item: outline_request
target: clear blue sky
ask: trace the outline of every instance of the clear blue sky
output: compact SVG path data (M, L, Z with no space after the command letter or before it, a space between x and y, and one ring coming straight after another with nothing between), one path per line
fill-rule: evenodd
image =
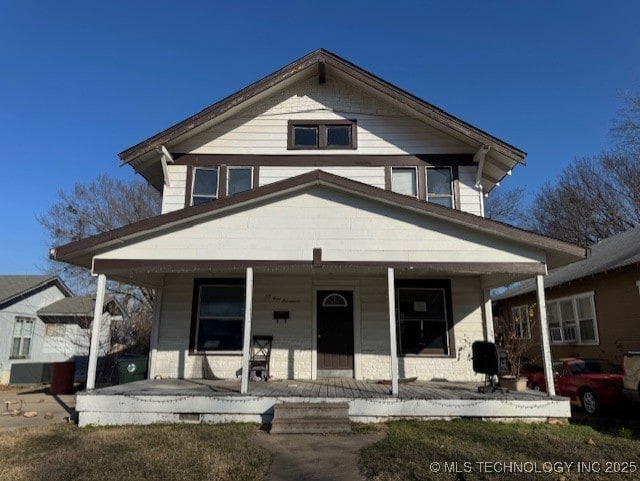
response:
M134 172L128 167L119 168L117 153L177 122L313 50L322 47L529 153L526 168L517 168L500 189L523 185L532 195L545 180L553 181L566 164L577 157L596 154L609 147L608 130L625 94L640 92L640 2L634 1L394 1L327 1L323 2L263 1L224 2L204 1L61 1L0 0L0 136L3 154L0 196L0 274L37 273L45 267L50 243L35 217L46 212L61 190L69 191L76 182L89 182L101 174L130 179Z

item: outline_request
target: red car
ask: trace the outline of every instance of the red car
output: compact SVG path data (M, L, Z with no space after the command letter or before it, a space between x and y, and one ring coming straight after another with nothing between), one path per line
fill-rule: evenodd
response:
M580 404L587 414L594 415L600 411L603 405L614 405L623 401L622 388L622 370L609 361L598 359L567 358L553 363L554 383L557 394L567 397ZM522 373L528 377L527 385L532 389L546 391L546 382L543 370L536 370Z

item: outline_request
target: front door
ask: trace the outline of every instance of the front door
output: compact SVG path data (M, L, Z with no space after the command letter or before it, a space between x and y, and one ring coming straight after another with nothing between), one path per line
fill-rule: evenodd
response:
M317 362L318 376L353 376L354 338L353 313L353 291L332 291L324 290L317 292Z

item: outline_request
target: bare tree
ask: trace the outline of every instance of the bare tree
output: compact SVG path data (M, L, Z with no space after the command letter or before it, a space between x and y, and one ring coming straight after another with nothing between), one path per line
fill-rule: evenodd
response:
M563 170L556 184L545 183L535 198L530 210L530 215L534 229L546 235L581 245L588 246L600 240L640 225L640 165L635 158L625 155L602 154L594 158L584 158L575 160Z
M495 188L489 195L485 202L485 217L494 220L518 226L525 224L525 216L523 208L524 188L517 187L510 190Z
M45 229L49 235L51 245L61 245L120 227L156 215L160 212L161 198L159 193L148 184L135 180L131 181L115 180L105 176L100 176L93 182L86 184L77 183L71 192L60 192L58 201L53 204L46 213L38 217L38 221ZM118 299L132 325L132 328L137 334L141 349L148 347L148 338L154 292L150 289L109 282L107 288L110 294ZM50 261L50 271L59 276L78 294L93 294L95 290L94 279L87 269L57 262Z
M622 106L613 122L611 130L611 134L617 151L625 153L638 158L640 151L640 93L633 95L627 95Z

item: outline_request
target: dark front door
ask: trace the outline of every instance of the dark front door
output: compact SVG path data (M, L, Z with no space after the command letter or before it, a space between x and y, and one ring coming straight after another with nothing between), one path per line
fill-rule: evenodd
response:
M353 327L353 291L317 291L317 354L319 375L326 375L331 373L323 373L319 371L353 371L354 346Z

